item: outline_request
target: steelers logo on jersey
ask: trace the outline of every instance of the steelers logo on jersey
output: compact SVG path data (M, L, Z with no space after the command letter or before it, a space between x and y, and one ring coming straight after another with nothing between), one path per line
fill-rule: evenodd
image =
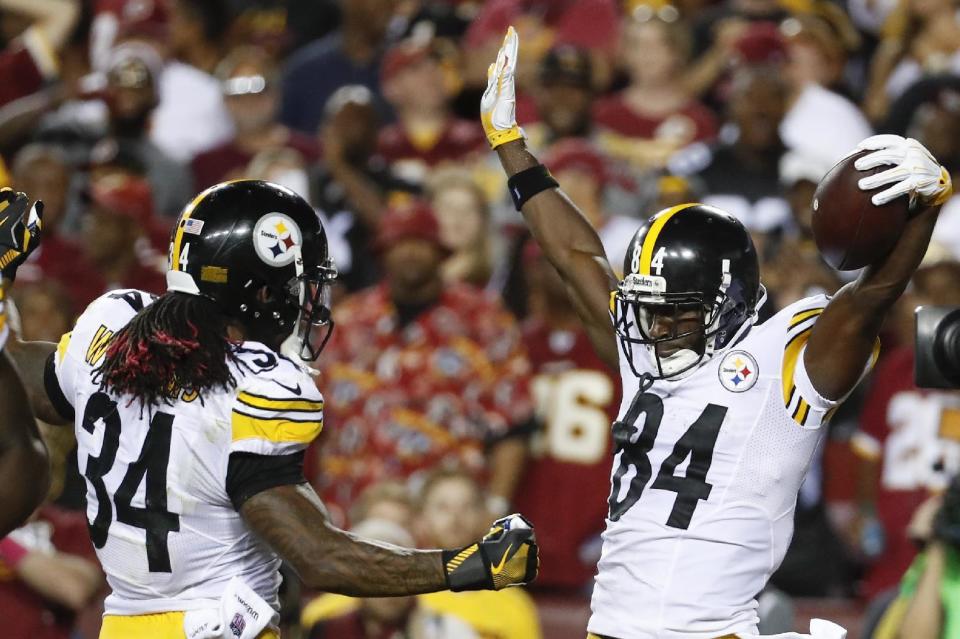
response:
M720 382L724 388L732 392L745 392L754 386L758 378L758 366L754 357L745 351L736 350L726 354L721 362L718 372Z
M297 224L289 217L283 214L274 212L260 218L254 228L253 241L256 252L263 261L272 266L280 267L285 266L293 261L296 253L293 249L302 245L302 234Z

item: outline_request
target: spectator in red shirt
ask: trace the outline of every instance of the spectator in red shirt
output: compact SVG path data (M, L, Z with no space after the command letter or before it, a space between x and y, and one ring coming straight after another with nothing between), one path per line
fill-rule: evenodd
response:
M0 541L0 613L4 620L4 633L8 636L35 639L64 639L71 638L76 614L83 611L101 588L103 579L95 560L87 531L87 522L83 513L63 510L48 506L40 509L32 520Z
M479 476L488 476L492 512L505 513L518 483L526 453L526 435L532 412L528 386L529 367L516 323L493 295L463 284L444 285L440 267L448 252L440 243L437 223L430 209L420 205L408 211L390 210L382 221L378 237L386 282L342 300L334 314L338 326L320 361L322 368L320 383L325 393L328 428L322 445L318 490L338 521L366 485L386 479L412 480L446 460L458 463Z
M642 167L662 166L673 153L692 142L709 140L715 137L717 126L713 113L690 95L683 82L684 70L690 58L691 37L688 27L679 21L675 10L655 13L649 7L641 6L624 26L621 58L630 77L630 83L624 90L597 101L593 109L594 124L601 134L602 146L612 153L625 158Z
M592 127L591 110L595 95L591 60L588 51L569 45L561 45L550 50L541 62L538 72L538 85L532 93L534 100L538 121L523 125L531 144L541 147L568 137L587 137Z
M381 79L384 95L396 111L397 122L381 131L378 147L380 153L401 177L422 183L428 168L444 162L460 161L470 154L485 150L487 145L482 129L477 122L457 119L452 115L449 104L451 98L440 63L427 43L409 39L394 46L386 53L381 69Z
M90 189L91 206L83 216L81 233L84 257L95 269L98 295L113 289L134 288L161 295L166 289L165 280L160 267L161 257L151 244L151 231L155 225L149 186L144 180L135 178L109 177L95 182Z
M46 279L59 283L69 296L72 312L78 313L101 292L96 282L96 274L84 258L82 249L75 241L64 236L61 229L66 211L69 190L73 172L58 148L51 145L37 143L26 146L15 157L12 168L13 187L43 201L45 205L43 241L17 273L21 282L39 282Z
M198 155L192 161L195 190L201 190L228 179L231 173L248 165L253 157L265 149L292 148L300 152L308 161L314 161L318 155L317 145L313 138L290 129L277 121L279 102L278 73L274 63L264 51L253 47L245 46L234 49L217 68L217 77L221 83L225 104L233 123L235 134L230 140Z
M859 529L864 532L877 522L882 526L882 547L863 549L872 555L872 564L865 580L865 595L871 597L897 584L916 554L916 545L908 538L907 529L913 513L931 494L945 490L951 476L960 472L960 393L953 391L931 391L918 389L913 383L914 353L912 346L903 346L882 358L875 371L861 417L861 429L852 439L854 450L861 458L858 501L860 506ZM942 262L918 270L913 278L913 304L960 305L960 289L955 285L960 279L960 262Z
M599 549L599 538L607 512L611 448L610 426L620 405L619 377L601 362L569 301L562 281L534 242L530 241L524 247L524 271L530 293L530 315L522 328L534 375L531 385L537 404L539 429L531 441L531 461L525 468L522 492L517 495L516 506L538 524L538 539L542 560L535 588L556 589L570 592L583 591L595 575Z
M49 82L56 79L58 70L57 52L66 42L80 12L78 3L60 0L40 0L11 2L7 1L0 3L0 8L3 12L3 36L15 37L0 50L0 75L4 80L0 87L0 106L38 92ZM9 33L10 28L27 26L21 33ZM27 24L18 23L17 18L23 18Z

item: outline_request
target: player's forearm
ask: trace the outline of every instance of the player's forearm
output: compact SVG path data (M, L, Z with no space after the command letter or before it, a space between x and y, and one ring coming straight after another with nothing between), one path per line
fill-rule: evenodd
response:
M867 267L856 281L849 286L849 293L854 303L853 311L856 318L868 325L876 326L878 331L884 315L894 304L904 291L926 252L940 211L940 206L925 208L907 223L901 236L891 252L881 262Z
M547 189L530 198L522 207L522 213L533 235L547 258L562 274L572 261L570 256L574 253L606 258L602 243L595 229L571 201L558 189ZM507 175L511 177L524 170L539 165L538 161L527 149L523 139L497 146L496 150Z
M49 484L49 472L47 454L25 396L24 390L11 361L5 353L0 353L0 537L4 536L23 522L41 502L46 495Z
M308 587L322 591L360 597L405 596L437 591L447 588L440 552L408 549L362 540L331 525L324 514L322 504L310 488L304 484L297 486L282 486L265 491L249 499L241 508L243 518L280 556L293 566Z
M65 425L72 423L59 414L51 402L47 393L44 380L46 363L50 355L56 351L57 345L51 342L34 341L30 342L23 342L12 334L6 349L14 362L19 372L32 409L35 415L43 421L53 425Z
M897 634L898 639L938 639L942 636L943 608L940 593L946 559L946 548L939 542L935 542L928 550L926 565L918 583L917 590L910 603Z

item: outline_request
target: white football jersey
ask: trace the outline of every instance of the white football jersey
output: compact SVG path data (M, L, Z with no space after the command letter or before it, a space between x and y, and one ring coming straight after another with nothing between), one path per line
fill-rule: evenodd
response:
M756 634L758 621L756 597L783 559L792 536L794 510L799 488L824 431L821 426L837 403L822 398L813 390L803 365L803 351L813 326L829 299L819 295L791 305L761 325L753 327L684 380L657 381L644 393L621 352L622 406L612 430L616 444L609 511L591 608L590 632L620 639L708 639L739 632Z
M122 615L191 610L216 605L229 580L236 575L277 610L280 560L243 522L225 490L230 453L242 452L264 455L290 455L304 450L322 429L323 399L306 370L257 342L243 342L238 353L243 365L230 364L238 385L233 390L207 393L202 399L184 393L174 404L143 408L131 397L116 397L103 392L96 374L110 340L153 297L141 291L125 290L111 292L92 303L60 343L55 358L55 375L65 399L74 407L79 469L86 482L87 516L94 545L112 591L105 603L105 614Z

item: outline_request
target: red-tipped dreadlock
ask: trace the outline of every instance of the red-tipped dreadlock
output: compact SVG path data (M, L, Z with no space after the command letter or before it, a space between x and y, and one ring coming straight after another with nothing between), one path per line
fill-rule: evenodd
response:
M102 389L117 395L131 395L144 406L174 402L182 392L195 393L202 399L206 391L218 389L226 390L236 386L236 381L230 369L229 362L238 362L235 343L228 338L227 328L229 321L213 301L201 296L174 292L165 294L141 311L111 339L102 364L96 371Z

